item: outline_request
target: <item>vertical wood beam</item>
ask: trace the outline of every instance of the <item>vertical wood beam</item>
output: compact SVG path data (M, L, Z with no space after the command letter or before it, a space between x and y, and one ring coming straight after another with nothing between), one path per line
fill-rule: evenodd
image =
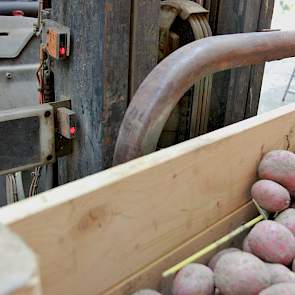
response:
M210 110L209 123L209 129L210 131L235 122L239 121L256 114L260 96L260 92L264 69L263 66L254 66L252 67L246 67L216 74L214 79ZM215 35L244 32L250 32L259 31L263 28L268 28L272 17L273 1L261 0L257 1L245 0L240 1L230 0L211 0L210 3L211 8L210 19L211 26Z
M60 99L64 96L72 99L72 108L77 113L78 123L78 129L77 138L74 142L73 154L59 161L59 182L64 183L91 174L111 166L114 147L117 135L128 101L129 46L131 0L97 0L93 1L83 0L52 0L53 16L58 22L69 27L71 31L71 54L69 60L56 62L54 66L56 98Z
M132 14L131 12L132 19L131 23L130 62L130 99L132 97L141 83L154 67L157 64L158 58L159 26L160 0L132 0Z
M250 81L249 86L248 94L247 105L245 116L245 119L256 115L259 105L259 101L264 74L265 64L261 65L256 65L251 67ZM274 6L274 0L262 0L261 3L260 13L258 22L257 31L262 31L271 28L271 23L273 14Z

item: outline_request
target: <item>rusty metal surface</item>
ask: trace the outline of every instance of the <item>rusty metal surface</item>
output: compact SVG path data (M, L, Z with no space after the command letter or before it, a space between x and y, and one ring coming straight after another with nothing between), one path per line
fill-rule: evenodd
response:
M295 55L295 31L287 32L270 32L235 34L211 37L197 41L183 47L172 54L160 63L150 74L140 86L127 110L121 126L117 141L113 160L113 164L116 165L152 152L155 150L161 132L170 114L184 93L197 81L204 76L212 73L242 66L262 63L268 61L290 57Z

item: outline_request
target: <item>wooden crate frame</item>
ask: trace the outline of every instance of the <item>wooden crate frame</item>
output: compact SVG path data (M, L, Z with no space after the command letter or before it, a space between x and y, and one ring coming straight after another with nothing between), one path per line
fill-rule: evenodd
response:
M18 287L13 294L108 294L130 294L141 287L160 288L160 274L164 270L258 214L250 201L249 188L256 178L257 165L264 153L274 149L282 149L295 150L294 128L295 124L295 103L263 115L243 121L169 148L49 191L38 196L0 209L0 222L20 237L31 248L38 258L43 293L41 293L37 268L27 282L30 288L23 282L19 282ZM2 246L0 256L4 257L7 253ZM3 273L0 273L0 284L3 284ZM32 277L34 284L32 289Z

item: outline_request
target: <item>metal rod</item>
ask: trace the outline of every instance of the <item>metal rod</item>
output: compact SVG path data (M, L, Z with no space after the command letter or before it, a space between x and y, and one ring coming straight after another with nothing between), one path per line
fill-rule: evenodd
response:
M180 99L188 89L200 79L206 75L228 69L291 57L295 55L295 31L283 32L267 32L235 34L211 37L193 42L181 48L173 53L161 62L149 75L141 85L132 100L127 110L120 129L117 141L114 155L113 164L116 165L155 151L159 138L164 126L172 111Z
M252 200L252 201L260 214L259 216L255 218L243 225L242 225L228 234L199 251L193 255L174 266L169 269L162 274L163 277L167 277L175 273L187 265L194 262L195 261L200 258L212 251L223 245L246 230L251 228L253 226L259 222L263 220L267 220L269 217L269 215L267 211L260 207L258 203L253 199Z
M167 277L174 274L184 267L191 263L192 263L203 256L216 249L220 246L227 242L246 230L250 228L259 222L263 220L265 216L261 215L241 226L233 231L227 235L218 240L201 250L196 253L178 264L167 270L162 274L163 277Z

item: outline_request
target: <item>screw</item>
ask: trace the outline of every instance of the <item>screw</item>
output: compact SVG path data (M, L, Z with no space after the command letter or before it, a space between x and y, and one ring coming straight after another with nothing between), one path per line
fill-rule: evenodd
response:
M6 78L10 80L11 78L12 80L12 74L8 72L6 74Z
M44 114L45 119L46 118L50 117L51 113L50 111L46 111Z

